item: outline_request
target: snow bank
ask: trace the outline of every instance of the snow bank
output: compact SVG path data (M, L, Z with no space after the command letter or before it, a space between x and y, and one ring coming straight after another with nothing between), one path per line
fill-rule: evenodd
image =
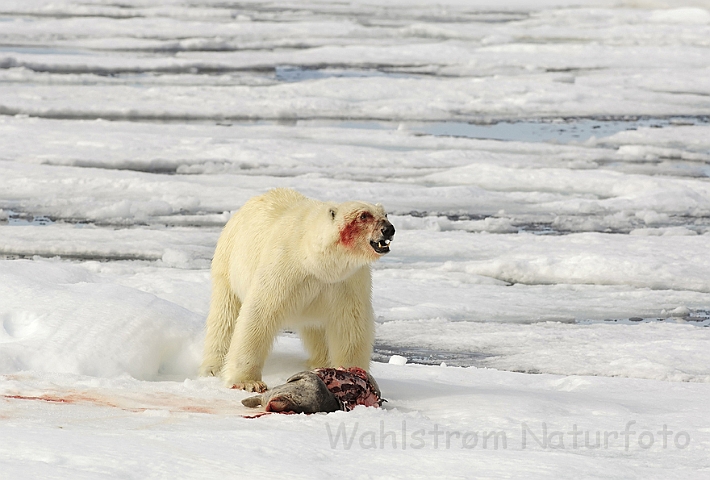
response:
M26 261L1 261L0 266L0 299L0 318L2 322L0 333L0 370L6 373L29 371L66 373L104 377L127 375L143 380L155 380L172 376L185 377L194 376L199 362L202 318L176 305L139 291L99 280L83 268Z

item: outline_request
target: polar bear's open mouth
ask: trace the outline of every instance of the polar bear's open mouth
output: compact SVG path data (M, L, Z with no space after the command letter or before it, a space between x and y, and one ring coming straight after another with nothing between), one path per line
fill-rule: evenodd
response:
M375 251L379 254L385 254L389 252L390 250L389 245L392 241L389 239L382 239L377 242L371 241L370 240L370 244Z
M395 229L393 225L388 221L384 220L380 225L379 233L382 234L375 240L370 240L370 244L374 251L378 254L382 255L388 253L390 250L390 244L395 233Z

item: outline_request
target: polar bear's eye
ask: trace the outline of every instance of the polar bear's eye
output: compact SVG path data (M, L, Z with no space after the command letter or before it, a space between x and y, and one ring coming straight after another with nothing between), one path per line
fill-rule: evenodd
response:
M364 221L372 218L372 215L368 212L364 212L359 215L360 220Z

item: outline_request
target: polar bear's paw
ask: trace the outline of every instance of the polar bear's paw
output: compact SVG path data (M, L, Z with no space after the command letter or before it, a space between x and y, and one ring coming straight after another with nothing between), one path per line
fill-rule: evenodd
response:
M262 393L266 391L267 387L265 383L261 381L255 380L248 380L246 381L236 382L231 385L230 389L235 389L244 390L248 392L253 392Z

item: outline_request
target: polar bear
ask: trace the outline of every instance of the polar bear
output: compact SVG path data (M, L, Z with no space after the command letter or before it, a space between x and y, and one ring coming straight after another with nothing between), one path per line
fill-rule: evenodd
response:
M220 375L228 387L260 392L267 390L261 378L263 365L278 331L287 326L297 330L309 354L309 368L358 366L368 371L374 338L374 314L371 301L371 277L370 264L388 252L395 230L382 206L356 201L342 203L324 202L308 198L291 189L280 188L251 199L229 220L219 238L212 263L212 294L206 329L203 360L200 371L201 375Z

